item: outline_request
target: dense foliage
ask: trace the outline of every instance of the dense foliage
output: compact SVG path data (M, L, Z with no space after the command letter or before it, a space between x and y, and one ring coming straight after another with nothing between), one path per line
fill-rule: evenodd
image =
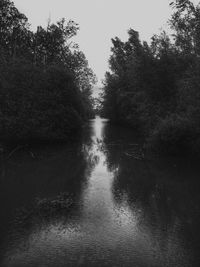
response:
M55 139L64 140L68 139L79 129L85 120L92 115L92 102L91 91L93 83L95 83L95 77L89 66L84 54L80 51L78 45L73 43L71 38L75 36L80 27L74 22L70 20L67 24L64 18L54 24L49 22L46 28L39 26L36 32L31 31L28 20L24 14L21 14L10 0L1 0L0 5L0 137L3 139L35 139L50 140Z
M103 114L109 118L114 122L128 125L138 130L146 136L149 143L152 147L157 148L160 152L176 154L189 153L196 153L200 151L200 41L200 5L196 6L188 0L176 0L170 4L174 8L174 12L169 22L173 33L170 37L165 31L158 35L153 36L150 44L140 41L138 32L131 29L128 32L129 37L127 41L123 42L118 38L112 39L112 53L109 60L110 72L106 73L103 97Z

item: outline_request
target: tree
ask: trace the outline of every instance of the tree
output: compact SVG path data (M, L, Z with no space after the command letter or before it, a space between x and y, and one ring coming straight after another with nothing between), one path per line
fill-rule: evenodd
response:
M173 31L172 37L163 31L158 35L153 35L150 45L145 42L141 43L138 33L132 29L128 31L128 40L124 43L118 38L112 39L113 45L109 62L110 66L110 72L106 72L103 99L103 113L115 123L121 123L133 127L141 134L145 134L147 142L160 151L164 152L185 154L198 153L200 146L200 95L199 90L200 74L199 70L200 62L200 4L196 6L189 0L175 0L170 5L175 9L169 23Z
M0 5L0 45L1 51L3 50L6 56L12 57L15 58L22 55L26 54L26 56L31 53L30 49L31 37L32 35L30 31L29 32L29 27L28 20L24 14L20 13L13 3L8 0L1 0Z
M89 66L85 56L79 49L78 45L72 42L72 38L77 34L79 27L75 22L71 20L67 22L63 18L56 23L49 23L46 28L38 26L37 31L33 32L29 30L28 18L18 11L12 2L8 0L2 0L0 3L0 102L0 135L1 139L8 139L17 140L21 139L64 140L68 140L73 137L80 129L85 120L91 116L93 111L91 92L92 85L96 81L95 76Z
M37 32L34 35L33 42L34 58L35 64L44 64L42 65L55 63L57 62L65 64L69 58L71 51L70 49L71 47L70 39L77 34L79 27L75 22L70 20L67 24L64 18L60 20L55 24L48 24L47 29L45 29L40 26L37 28Z
M200 5L195 6L191 1L187 0L177 0L173 2L172 1L171 5L175 10L175 11L171 18L170 23L171 28L175 31L174 35L176 47L183 53L186 55L191 54L198 56L200 55Z

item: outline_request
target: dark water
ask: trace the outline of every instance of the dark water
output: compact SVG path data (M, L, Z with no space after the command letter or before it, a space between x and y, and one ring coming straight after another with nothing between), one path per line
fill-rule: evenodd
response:
M139 141L130 130L112 126L105 120L96 117L85 129L83 140L76 144L66 146L36 147L19 150L1 165L0 198L0 206L1 216L0 227L1 267L57 266L63 266L159 266L200 266L200 184L200 169L182 160L168 159L143 159L143 152Z

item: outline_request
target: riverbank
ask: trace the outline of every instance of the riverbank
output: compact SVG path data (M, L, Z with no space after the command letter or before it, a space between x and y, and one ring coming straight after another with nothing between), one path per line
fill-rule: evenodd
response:
M141 147L142 151L146 158L155 158L159 157L168 158L180 158L191 159L191 161L199 160L200 156L200 141L197 126L191 125L184 125L180 124L176 121L172 121L166 125L163 122L163 126L156 125L156 128L151 130L150 132L146 131L142 131L140 127L133 126L125 121L120 121L109 119L110 123L115 127L122 127L128 130L132 131L133 135L139 139L140 139Z

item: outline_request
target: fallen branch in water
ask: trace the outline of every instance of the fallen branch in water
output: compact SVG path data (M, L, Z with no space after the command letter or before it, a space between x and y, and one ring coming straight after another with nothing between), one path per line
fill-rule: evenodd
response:
M29 152L33 159L34 158L35 159L36 158L33 152L31 151L29 151Z
M133 153L131 154L127 152L124 152L124 154L135 159L139 160L143 160L144 158L143 154L141 157L140 157L136 155Z
M11 158L12 155L20 149L23 148L27 147L27 145L20 145L22 146L18 146L13 149L6 158L7 159ZM31 157L35 159L36 157L34 153L30 150L28 152L31 156Z
M123 144L117 143L109 143L106 145L111 146L118 146Z
M139 146L139 144L128 144L131 146Z
M9 159L15 152L24 147L27 147L24 145L20 145L22 146L18 146L13 149L6 158L7 159Z

